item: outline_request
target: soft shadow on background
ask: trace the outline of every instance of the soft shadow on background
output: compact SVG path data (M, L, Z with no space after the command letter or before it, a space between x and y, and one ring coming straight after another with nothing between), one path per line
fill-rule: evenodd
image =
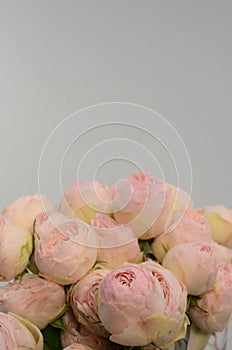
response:
M232 188L231 184L232 172L231 153L232 109L231 104L232 72L231 68L232 56L232 2L228 0L177 1L27 1L0 1L0 135L1 183L0 208L21 196L38 192L37 176L39 159L43 145L51 131L65 118L81 108L98 103L112 101L132 102L149 107L162 115L172 123L182 138L189 152L193 169L193 197L196 206L220 203L232 208ZM124 176L123 166L117 166L113 174L107 169L110 183ZM49 182L53 170L47 166ZM231 349L232 337L227 348ZM184 164L180 171L184 174Z

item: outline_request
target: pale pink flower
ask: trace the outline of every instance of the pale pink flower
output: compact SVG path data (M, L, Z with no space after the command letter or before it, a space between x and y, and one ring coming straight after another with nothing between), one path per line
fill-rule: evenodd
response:
M84 326L78 322L73 313L69 308L65 313L63 317L63 323L67 331L61 331L61 343L64 348L74 343L80 343L86 346L90 346L93 350L117 350L117 345L111 342L107 339L99 336L99 335L92 333Z
M232 316L232 265L225 261L220 264L217 276L214 285L211 290L207 291L197 302L199 307L190 307L189 314L191 318L195 325L204 331L210 333L219 332L223 330L230 320Z
M53 208L51 204L45 196L36 195L31 196L27 196L21 197L11 204L6 207L3 212L4 215L25 227L31 233L33 233L33 227L36 216L45 210L48 211L52 210Z
M0 216L0 280L8 281L14 278L18 275L24 271L27 266L30 256L32 252L32 236L26 228L1 214Z
M65 191L59 207L60 212L69 217L75 216L84 222L89 224L91 219L99 212L107 213L111 213L112 209L112 201L113 195L112 190L105 185L101 184L96 181L91 182L75 182L68 187Z
M214 241L211 242L213 243L211 243L214 249L214 251L218 259L221 261L225 260L231 263L232 263L232 250L229 248L218 243Z
M80 225L75 221L70 221L59 225L51 231L49 235L41 239L37 239L36 243L34 256L35 262L39 270L40 275L48 279L63 285L71 284L76 282L82 278L93 266L96 260L97 254L97 249L88 245L84 245L85 242L88 243L88 235L92 236L92 233L88 225ZM80 242L78 241L78 237L80 237Z
M98 256L97 260L99 260L101 265L110 268L114 268L126 262L139 262L141 259L141 253L138 242L138 239L132 230L128 227L123 226L118 224L115 220L111 218L107 215L98 213L91 221L91 224L96 228L98 237Z
M184 243L176 245L168 251L164 258L162 265L169 270L180 280L184 283L187 288L188 294L195 295L201 295L207 291L212 286L214 282L216 277L219 264L219 260L217 258L213 247L210 243L203 241L198 241L196 242Z
M57 227L58 225L63 223L69 220L69 219L59 212L54 210L55 211L46 212L42 212L36 217L34 226L35 228L35 232L40 239L45 237L45 236L50 234L50 230L51 231Z
M154 262L147 262L139 265L131 264L119 267L107 274L100 284L99 290L98 307L99 316L105 328L111 333L110 340L123 345L130 346L141 346L149 344L153 342L160 347L168 347L177 340L185 336L186 325L185 320L185 313L187 292L183 285L182 286L172 273Z
M70 300L71 306L76 316L80 323L84 324L90 331L102 336L106 337L110 334L106 330L102 325L99 318L98 314L97 305L97 299L99 284L109 271L104 269L97 269L90 272L81 279L73 288L71 294Z
M125 179L125 181L121 182L117 188L114 188L114 217L117 222L121 224L128 224L141 240L156 237L163 232L167 224L173 208L173 202L171 196L171 189L162 180L155 178L149 174L139 173L135 173ZM125 196L129 196L127 205L125 205Z
M65 293L63 287L53 282L45 280L36 275L28 274L29 273L23 275L22 279L6 285L0 288L0 312L11 312L27 319L41 329L45 328L47 324L51 322L64 312L65 306Z
M13 314L7 314L0 312L0 349L4 350L6 349L15 350L22 349L26 349L43 350L43 338L41 333L38 328L27 320Z
M218 206L206 206L205 209L205 215L210 225L212 236L212 238L216 241L221 244L230 247L228 248L232 248L232 210L228 209L225 207L221 205L216 205Z
M170 224L165 231L165 232L155 239L151 245L151 248L155 256L158 261L162 262L165 255L171 248L179 244L197 241L205 241L210 242L212 241L210 229L209 225L204 216L204 212L200 209L196 209L192 208L187 210L184 212L179 212L175 214Z

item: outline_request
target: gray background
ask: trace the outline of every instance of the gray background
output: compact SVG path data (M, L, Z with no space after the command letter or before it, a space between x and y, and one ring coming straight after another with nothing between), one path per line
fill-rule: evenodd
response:
M193 195L196 205L214 204L221 203L231 208L231 180L232 176L231 153L231 134L232 118L231 95L232 75L231 71L232 53L231 35L232 31L232 4L231 0L162 1L25 1L0 1L0 134L1 184L0 209L23 194L32 194L38 191L37 175L39 159L43 145L51 131L65 118L81 108L98 103L110 101L120 101L137 103L154 109L172 123L182 138L189 152L193 169ZM124 176L124 169L131 170L126 166L115 166L113 173L106 169L105 173L111 183ZM64 177L65 183L76 175L74 169L68 161ZM48 175L48 183L52 185L53 167L47 164L43 169L44 180ZM185 161L177 169L183 175L185 171ZM166 170L166 177L173 183L174 178ZM69 136L60 134L60 143ZM50 193L55 201L55 185ZM144 118L144 127L149 125L148 119ZM85 117L79 124L80 128L85 124ZM146 141L140 137L140 144ZM83 146L88 148L88 140ZM109 121L116 118L108 116ZM102 130L103 140L106 133Z

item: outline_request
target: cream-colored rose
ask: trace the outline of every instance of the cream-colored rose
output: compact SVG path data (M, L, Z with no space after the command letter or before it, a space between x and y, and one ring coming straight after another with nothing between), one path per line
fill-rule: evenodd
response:
M27 350L31 349L36 350L43 350L43 338L41 333L37 327L27 320L13 314L6 314L0 312L0 349L3 350L7 349L14 350L19 350L23 349Z
M210 225L211 232L212 234L212 238L216 241L221 244L230 247L228 248L232 248L232 211L221 205L216 205L218 206L209 206L205 207L205 215Z
M27 229L8 218L3 215L0 215L0 280L8 281L14 278L18 275L24 271L27 266L30 256L32 252L32 236Z
M29 273L23 275L22 279L4 286L0 290L0 311L5 313L10 312L26 318L41 329L45 328L47 324L51 322L64 312L65 308L65 293L63 287L53 282L43 279L36 275L28 274Z
M32 196L25 196L18 199L14 202L6 207L3 212L4 215L9 218L20 224L30 231L30 233L33 233L33 227L36 216L45 210L49 211L53 209L51 203L45 198L47 197L41 196L36 194Z

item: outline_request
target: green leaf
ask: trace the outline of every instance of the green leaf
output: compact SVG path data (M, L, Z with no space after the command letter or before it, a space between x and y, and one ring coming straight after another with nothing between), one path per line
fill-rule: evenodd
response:
M69 331L65 325L64 325L63 321L63 317L61 317L57 319L50 323L50 325L54 327L55 328L56 328L69 332Z
M62 348L60 340L60 330L57 328L55 328L50 325L48 325L42 332L44 339L44 350L62 350Z

